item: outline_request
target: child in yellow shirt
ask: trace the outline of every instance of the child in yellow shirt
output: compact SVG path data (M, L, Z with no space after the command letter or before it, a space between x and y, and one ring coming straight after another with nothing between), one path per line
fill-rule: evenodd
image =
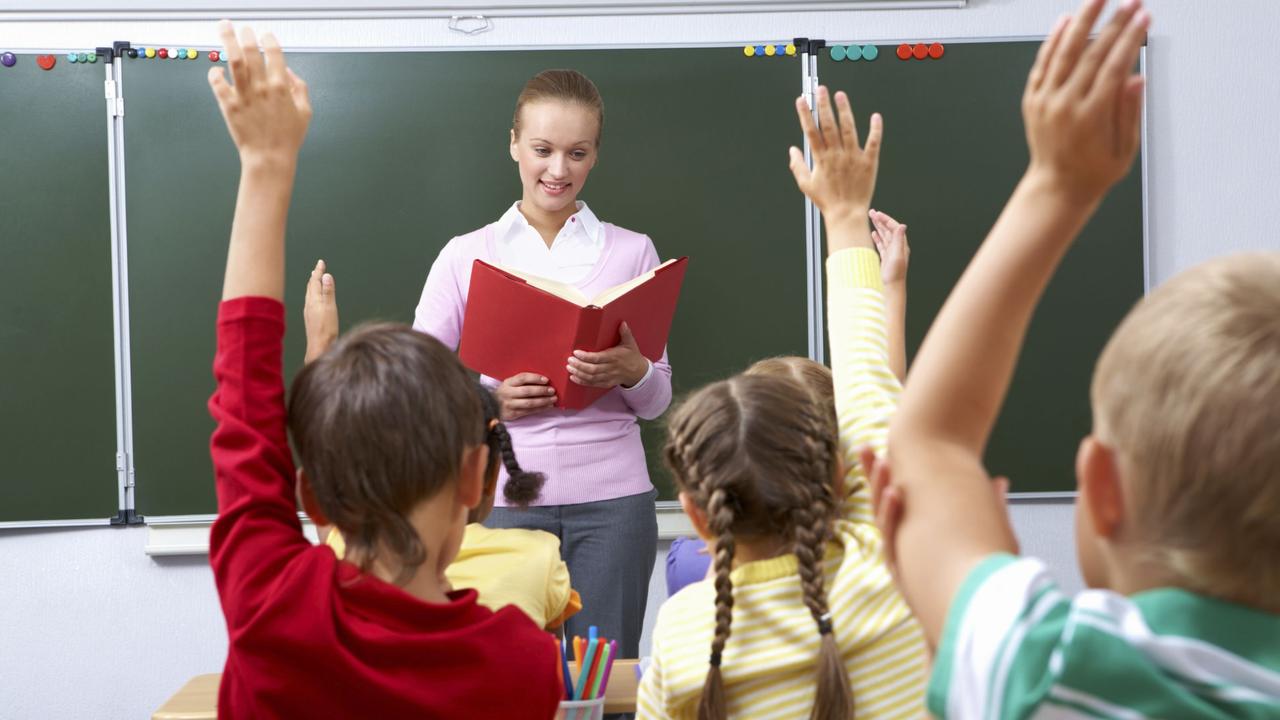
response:
M558 538L544 531L519 529L489 529L481 524L493 510L500 458L510 477L503 490L508 502L520 505L536 500L545 479L542 474L521 469L514 454L506 428L500 421L498 404L489 389L477 384L476 389L481 399L486 427L486 440L490 449L481 504L470 511L460 550L444 573L451 587L477 589L480 604L495 610L507 605L517 606L536 623L548 629L557 629L582 607L578 593L572 590L567 566L560 556ZM321 259L312 273L307 288L304 312L307 340L306 362L321 355L338 336L338 318L334 280ZM340 533L331 530L324 539L340 559L345 554L345 543Z

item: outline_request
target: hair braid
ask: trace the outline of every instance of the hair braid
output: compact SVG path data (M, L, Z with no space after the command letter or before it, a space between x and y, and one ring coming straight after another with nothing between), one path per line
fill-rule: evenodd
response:
M826 594L823 567L826 545L831 533L831 523L836 505L831 479L834 462L834 441L816 423L809 435L806 450L813 468L811 472L812 481L801 486L809 498L793 509L794 552L797 557L804 602L815 620L820 637L820 645L816 668L816 688L811 720L847 720L853 716L854 701L846 669L835 636Z
M734 513L727 490L721 486L711 491L707 505L709 526L715 536L715 551L714 560L716 600L715 626L708 671L698 707L698 720L724 720L727 716L727 705L721 668L721 661L724 648L731 633L732 610L734 603L732 582L730 577L735 549L735 541L731 528L734 521Z
M503 495L508 502L524 508L537 499L545 482L545 477L543 473L525 471L520 466L515 455L509 433L505 425L499 421L492 430L498 439L501 458L508 475L508 479L503 488Z

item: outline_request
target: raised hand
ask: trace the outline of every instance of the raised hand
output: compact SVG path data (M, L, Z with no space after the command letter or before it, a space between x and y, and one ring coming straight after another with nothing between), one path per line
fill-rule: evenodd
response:
M886 213L871 208L868 214L874 228L871 234L872 241L880 257L882 281L887 286L906 282L909 263L910 248L907 238L907 225L898 222Z
M567 360L567 367L571 381L577 384L590 387L611 388L617 386L631 387L640 382L648 371L649 362L640 352L634 337L625 322L620 327L621 340L619 344L612 348L597 352L575 350L572 357Z
M1088 0L1073 19L1060 19L1039 51L1025 87L1022 108L1030 156L1029 175L1043 176L1076 199L1091 203L1099 200L1108 188L1127 174L1140 144L1140 120L1144 79L1133 72L1151 17L1138 0L1126 0L1092 43L1088 35L1103 8L1104 0Z
M240 154L242 165L249 161L293 164L302 144L312 113L307 86L286 64L280 45L271 33L263 34L261 52L253 29L243 26L238 39L230 22L224 20L218 27L234 84L228 83L225 71L220 67L210 68L208 79L232 138Z
M866 218L876 181L882 133L882 121L879 114L873 114L865 147L860 145L848 96L843 92L836 92L834 111L828 89L822 85L815 94L821 127L816 127L809 106L803 97L796 100L797 117L809 143L813 159L813 168L808 168L798 147L790 147L790 168L801 191L812 200L822 213L827 226L831 252L853 246L872 247L866 231Z
M337 338L339 333L339 320L336 299L336 289L334 277L327 272L325 262L321 258L311 272L306 287L303 315L306 339L305 363L309 363L324 353Z

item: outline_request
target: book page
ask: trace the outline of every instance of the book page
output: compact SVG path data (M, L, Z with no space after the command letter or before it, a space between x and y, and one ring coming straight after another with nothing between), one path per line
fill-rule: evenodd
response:
M591 305L591 300L581 293L577 288L567 284L521 272L505 266L497 266L503 271L520 278L530 285L545 291L581 307L587 307Z
M593 300L593 304L601 307L622 296L653 278L660 269L678 261L678 258L666 261L656 268L627 282L613 287L597 295Z

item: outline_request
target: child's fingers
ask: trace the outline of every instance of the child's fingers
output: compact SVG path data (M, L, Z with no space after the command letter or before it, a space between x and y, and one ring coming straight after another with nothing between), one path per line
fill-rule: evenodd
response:
M259 47L256 35L250 26L246 25L241 27L239 35L241 49L244 56L244 73L246 81L246 85L242 92L246 91L265 80L265 74L264 59Z
M1138 0L1125 0L1113 15L1096 38L1089 43L1068 82L1075 95L1082 97L1086 95L1099 77L1099 68L1112 49L1121 33L1128 25L1130 20L1141 6Z
M311 104L309 98L309 87L305 81L300 77L291 68L285 67L295 106L304 112L309 117L312 112Z
M1105 0L1085 0L1067 28L1050 62L1047 81L1050 88L1059 87L1070 77L1076 66L1089 34L1101 12Z
M840 135L829 91L826 86L819 86L817 93L818 101L819 127L825 146L829 148L840 148Z
M336 285L334 277L328 273L324 273L321 278L321 286L322 296L331 301L333 300L336 289Z
M1144 9L1139 9L1129 20L1118 38L1111 47L1099 71L1097 80L1090 90L1088 102L1114 103L1118 100L1116 96L1132 73L1132 69L1138 58L1150 19L1149 13Z
M884 243L878 230L872 230L871 237L872 241L877 253L883 256L884 252Z
M793 146L789 148L789 168L793 174L797 184L802 192L806 190L811 179L811 173L810 169L804 160L802 150Z
M824 148L822 137L817 128L810 109L807 102L803 96L797 98L796 105L797 113L801 127L812 150L816 152Z
M1070 19L1069 15L1063 14L1058 18L1050 32L1039 48L1032 68L1029 74L1025 93L1031 93L1038 91L1043 84L1047 74L1048 67Z
M227 81L224 70L220 67L211 67L208 73L208 81L219 105L225 108L226 106L234 101L235 92Z
M870 120L870 126L866 143L864 149L864 153L874 164L878 164L883 132L883 122L880 113L873 113Z
M265 80L274 85L287 86L289 82L286 65L281 46L273 33L268 31L261 38L264 60Z
M839 114L840 126L839 130L843 146L847 148L858 148L858 138L854 115L851 106L849 98L845 92L840 91L835 94L836 106Z
M1143 106L1143 92L1145 85L1145 78L1139 75L1130 77L1122 91L1122 95L1117 112L1117 138L1120 144L1119 149L1123 156L1128 156L1135 152L1141 140L1140 120Z
M884 549L886 563L892 571L896 572L896 534L902 513L903 505L901 491L895 487L890 487L886 490L880 506L877 511L877 523L885 540Z
M238 40L233 26L230 21L224 20L219 23L219 32L228 66L231 72L232 79L238 91L246 87L247 81L244 52Z

